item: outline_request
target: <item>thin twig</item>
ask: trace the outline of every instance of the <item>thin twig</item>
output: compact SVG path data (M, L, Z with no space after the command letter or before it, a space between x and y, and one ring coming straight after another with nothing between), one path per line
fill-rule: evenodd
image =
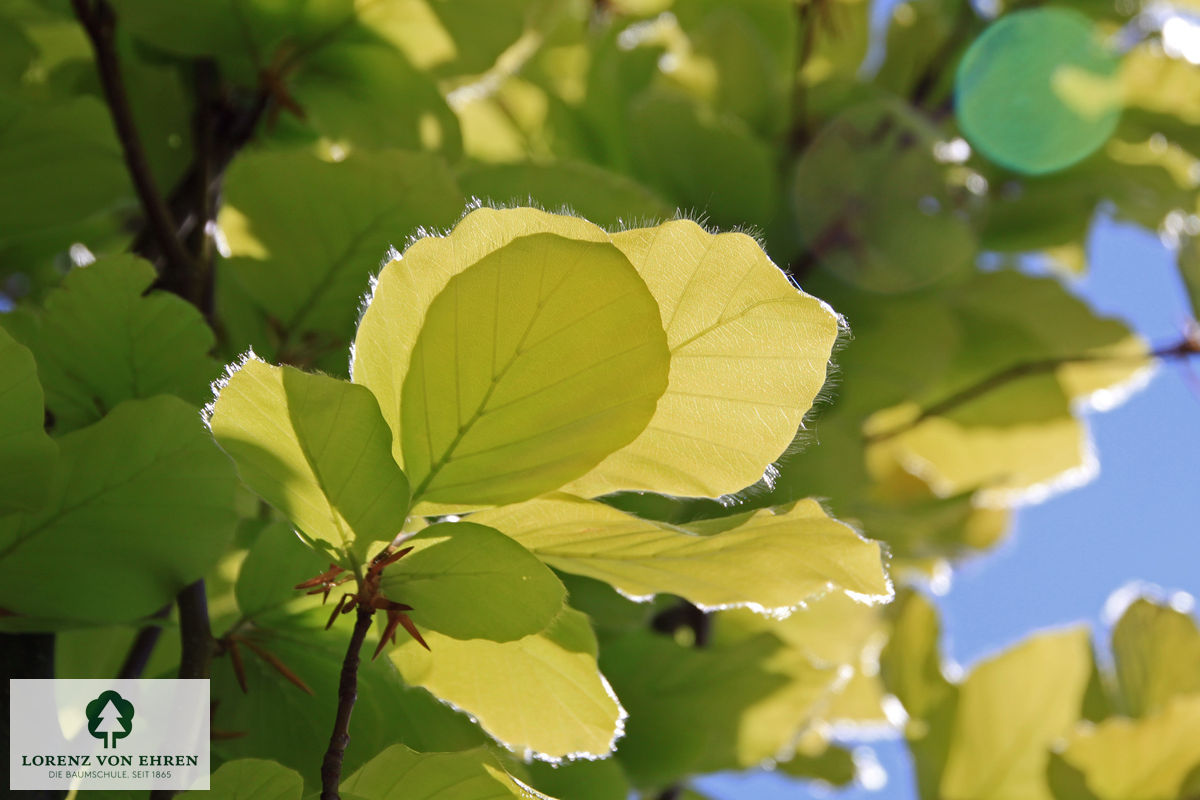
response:
M1131 354L1123 355L1085 354L1035 360L1016 364L995 373L923 409L914 418L892 428L865 437L868 443L876 443L887 440L911 430L930 418L943 415L967 403L1020 378L1052 372L1061 367L1073 364L1137 362L1150 358L1165 359L1185 358L1200 353L1200 340L1187 337L1177 343L1139 355Z
M166 258L168 271L183 276L191 275L193 263L178 236L175 222L156 185L134 118L123 80L115 44L116 17L107 0L71 0L72 6L92 45L100 81L129 172L149 227Z
M350 741L349 728L350 719L357 696L357 677L361 648L369 631L374 614L374 608L359 606L356 613L356 621L341 671L338 696L338 707L331 739L323 760L321 769L322 785L321 800L341 800L338 788L341 780L342 766L345 749Z

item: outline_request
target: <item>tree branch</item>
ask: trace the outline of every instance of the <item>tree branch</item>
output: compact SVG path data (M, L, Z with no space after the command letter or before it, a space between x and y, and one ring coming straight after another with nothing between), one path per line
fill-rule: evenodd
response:
M175 278L169 285L188 286L194 263L177 235L177 226L155 183L136 125L121 73L115 42L116 17L107 0L71 0L72 6L92 45L102 88L121 146L123 155L148 225L166 259L166 272ZM183 294L188 301L195 299Z
M373 607L359 605L356 614L356 621L343 664L340 677L337 714L329 745L324 757L321 769L322 785L321 800L340 800L339 788L344 752L350 740L349 729L350 719L357 696L357 673L360 659L359 654L371 625L374 614Z
M178 678L207 678L214 649L214 640L212 636L208 613L204 579L201 579L187 586L178 594L177 601L180 619L181 641L181 660L178 674Z
M138 632L117 675L118 679L135 679L141 677L148 663L150 657L162 633L162 625L158 623L150 623L141 628ZM169 615L171 606L168 604L153 614L152 619L163 620Z
M1102 355L1088 354L1042 359L1015 364L989 376L925 408L910 420L893 428L865 437L869 444L888 440L911 430L930 418L943 415L967 403L1020 378L1051 372L1065 365L1088 363L1114 363L1140 361L1147 358L1168 359L1183 358L1200 353L1200 340L1189 336L1175 344L1154 350L1144 355Z

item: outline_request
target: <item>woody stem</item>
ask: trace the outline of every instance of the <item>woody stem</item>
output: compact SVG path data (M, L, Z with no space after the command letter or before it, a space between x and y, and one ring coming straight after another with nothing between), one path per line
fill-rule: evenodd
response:
M341 779L343 756L350 739L349 730L350 719L357 696L357 673L360 661L359 654L372 622L375 610L368 605L360 603L356 611L356 621L341 671L338 698L338 707L333 732L321 766L322 787L321 800L340 800L338 789Z

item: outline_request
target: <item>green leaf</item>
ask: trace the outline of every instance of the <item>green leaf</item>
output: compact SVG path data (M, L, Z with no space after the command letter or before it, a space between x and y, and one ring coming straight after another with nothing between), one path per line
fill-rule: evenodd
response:
M430 525L402 543L415 550L385 570L381 585L389 599L413 606L409 615L417 624L456 639L486 639L499 642L512 641L544 630L563 609L566 593L559 579L529 551L497 530L470 522L448 522Z
M1083 423L1072 411L1072 405L1087 402L1104 408L1116 404L1143 380L1148 363L1146 343L1116 319L1099 317L1054 279L1027 276L1012 269L978 274L948 295L959 332L951 361L938 379L929 382L906 402L878 412L865 422L864 431L877 441L871 445L871 460L892 460L924 479L940 497L983 489L986 503L1006 505L1086 481L1095 471Z
M276 57L276 48L285 48L285 52L302 54L325 43L327 39L335 35L351 20L354 13L353 0L306 0L282 3L268 0L178 0L168 8L151 0L115 0L113 4L122 25L154 48L185 57L216 57L241 80L249 82Z
M796 738L836 680L836 668L815 666L805 653L786 646L772 634L758 634L729 645L696 649L682 646L667 637L639 630L606 644L602 657L603 668L631 714L617 754L634 784L640 787L662 787L686 775L755 766L777 755Z
M355 347L354 380L372 389L396 435L395 451L413 480L415 497L439 503L487 504L519 501L554 489L586 472L611 452L632 440L645 426L666 383L667 353L657 309L641 278L599 230L580 221L527 210L500 212L480 210L468 215L447 239L423 238L385 268L360 325ZM537 232L547 218L555 220L560 234L520 235L530 228ZM578 229L599 242L566 237Z
M480 164L468 166L459 175L459 182L464 194L500 204L518 204L532 202L546 209L568 209L601 226L618 226L623 222L643 222L672 217L673 209L651 191L628 177L604 170L588 163L563 160L548 165L534 162L507 164Z
M777 768L782 773L792 777L819 781L832 787L846 787L856 779L857 771L854 756L849 750L842 747L830 745L816 754L799 753L795 757L779 764Z
M57 456L57 448L44 429L44 406L42 389L38 379L38 368L30 351L12 338L7 332L0 328L0 513L35 509L44 502L50 490Z
M365 800L498 800L511 797L527 800L554 800L537 792L505 771L498 760L486 748L450 753L417 753L402 745L394 745L377 756L343 782L340 790Z
M1041 8L1011 13L989 26L964 54L957 73L955 106L958 121L968 139L993 161L1018 172L1041 174L1061 169L1093 153L1109 138L1117 124L1123 99L1116 75L1118 63L1114 49L1104 39L1094 23L1077 12L1056 8Z
M361 564L372 541L391 541L402 529L409 507L409 483L390 455L391 438L373 396L361 387L321 375L305 373L291 367L272 367L252 356L233 368L209 411L209 425L218 443L235 461L243 481L288 518L304 534L346 566Z
M297 800L303 793L303 781L298 773L274 761L254 758L247 758L228 762L222 765L211 775L208 792L185 792L184 797L191 795L219 800Z
M70 229L88 217L118 208L131 197L131 188L107 109L96 98L80 97L57 104L20 106L0 103L0 201L0 245L42 233L59 231L70 237ZM68 238L61 243L64 248L72 241Z
M898 595L896 601L889 610L893 619L893 628L888 642L879 658L879 666L886 688L900 701L911 718L923 719L944 700L952 689L941 669L942 656L939 645L940 631L936 610L930 601L917 591L909 589Z
M328 567L328 561L310 547L294 532L289 524L277 521L268 524L260 531L238 570L235 591L238 609L242 616L259 622L293 610L298 605L312 606L311 600L295 590L294 586L323 572Z
M960 201L950 190L947 167L935 161L934 148L939 133L923 120L915 119L908 106L889 101L859 104L839 115L823 128L796 163L792 186L797 232L821 265L839 278L867 291L898 293L964 277L973 269L976 250L975 234L961 213Z
M40 511L0 518L0 563L7 578L0 587L0 606L17 615L3 619L4 628L52 629L70 624L128 621L147 615L173 600L179 590L204 575L226 548L233 533L235 476L227 459L214 447L195 410L177 398L161 396L122 403L98 423L60 438L59 479L46 505ZM88 566L71 572L70 581L48 593L46 577L61 574L64 560Z
M711 234L691 221L678 220L655 227L621 231L610 238L642 275L660 307L671 353L670 382L647 429L629 446L619 451L567 490L579 496L592 496L624 489L640 489L668 494L712 497L735 492L760 480L766 467L787 449L825 380L828 360L839 331L839 318L826 304L796 289L751 237L738 233Z
M252 344L266 355L309 355L338 352L351 340L359 296L393 244L401 242L420 225L449 225L462 210L462 198L445 164L435 156L397 151L352 150L342 162L328 163L305 150L255 152L238 157L227 175L219 225L228 242L231 258L218 271L221 280L232 285L218 291L240 290L254 302L258 317L267 317L273 337L265 342L250 331L230 333L237 347Z
M550 764L542 762L532 762L527 768L531 777L531 782L537 790L567 800L628 800L631 794L631 787L616 758L593 761L582 760L561 764Z
M157 274L147 261L128 256L115 256L69 271L61 286L48 294L38 325L33 328L28 343L36 355L56 433L67 432L94 422L124 400L171 393L199 406L210 394L209 383L219 370L207 355L215 340L201 313L178 296L160 291L147 293Z
M629 139L635 175L662 194L668 201L712 220L715 225L728 228L749 224L766 229L775 212L773 199L777 193L778 171L773 152L736 118L714 114L702 108L680 93L654 88L640 97L630 106L628 130L638 132ZM715 165L713 169L696 169L699 164Z
M413 67L401 52L386 44L375 41L340 41L320 49L308 58L293 83L294 98L304 110L307 124L326 138L345 145L373 148L399 148L442 152L454 159L462 152L457 120L431 78ZM406 110L404 114L394 113L399 106Z
M339 678L350 628L342 622L329 633L321 630L330 609L307 597L311 609L303 615L277 616L234 631L240 638L239 651L245 672L247 691L243 692L237 682L228 651L213 660L211 696L221 699L212 716L214 729L242 735L214 741L213 756L216 761L249 757L273 759L301 773L310 791L320 786L319 768L334 722ZM419 750L454 750L475 747L487 739L466 717L438 702L423 689L407 687L399 681L394 668L384 658L369 662L366 649L358 674L358 697L351 727L354 744L346 749L343 775L348 774L397 740ZM315 693L306 694L246 644L247 640L279 661Z
M1087 785L1098 800L1173 800L1181 796L1187 778L1200 764L1200 696L1176 696L1154 714L1135 720L1116 716L1092 726L1079 728L1069 736L1061 758L1084 775Z
M1163 710L1174 696L1200 692L1200 635L1195 620L1189 615L1141 597L1129 605L1113 629L1112 644L1116 676L1125 712L1134 717L1143 717Z
M961 687L950 748L941 781L941 797L978 800L1051 800L1046 780L1049 744L1070 731L1080 714L1081 705L1091 666L1091 652L1087 630L1077 629L1062 632L1035 635L1017 647L977 667Z
M585 615L566 608L545 631L514 641L457 640L432 632L426 635L430 652L411 640L403 642L388 655L407 684L424 687L441 700L472 715L486 732L511 749L545 759L602 757L610 752L621 733L625 713L596 665L597 642Z
M1178 269L1188 298L1193 319L1200 319L1200 251L1200 240L1193 238L1187 241L1180 249L1178 253Z
M552 495L517 505L481 512L471 518L504 531L554 568L606 581L628 596L646 598L659 593L676 594L703 608L748 607L765 614L785 614L810 598L834 588L877 600L891 595L878 545L862 538L850 528L829 518L815 501L805 501L788 510L756 512L731 529L712 535L701 535L637 518L602 504L565 495Z

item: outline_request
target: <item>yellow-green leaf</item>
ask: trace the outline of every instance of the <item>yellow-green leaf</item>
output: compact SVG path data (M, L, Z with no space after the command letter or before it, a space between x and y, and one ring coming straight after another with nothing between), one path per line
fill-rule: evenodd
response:
M306 536L343 562L363 562L368 545L375 540L390 541L402 528L409 506L408 481L390 456L391 438L373 396L361 387L321 375L305 373L290 367L273 367L251 357L232 371L209 411L209 425L219 444L234 460L245 483L284 514Z
M1176 800L1189 774L1200 765L1200 695L1174 697L1158 714L1140 719L1112 717L1096 725L1082 726L1070 735L1062 756L1066 762L1083 773L1088 787L1098 800Z
M466 216L448 237L422 239L384 269L358 331L353 379L374 391L389 422L398 432L401 397L418 333L432 303L452 277L521 236L545 232L580 241L613 243L634 266L657 302L670 353L670 381L649 423L633 442L615 452L568 488L575 495L592 496L620 489L642 489L672 494L714 496L739 490L761 478L765 467L786 449L824 381L827 361L838 332L838 318L825 304L796 290L753 240L742 234L710 234L686 220L611 235L581 219L529 209L479 209ZM397 458L408 459L396 443Z
M609 753L623 730L624 711L596 664L596 640L585 615L568 608L544 631L514 641L458 640L433 632L426 635L431 651L426 651L413 641L403 642L389 654L407 684L426 687L432 694L475 717L485 731L511 749L543 758L601 757Z
M456 639L483 639L506 642L543 631L562 610L566 591L554 573L521 545L492 528L470 522L448 522L431 525L403 543L415 550L385 570L381 585L389 599L413 606L410 616L419 625Z
M609 457L598 468L569 488L576 495L591 496L621 489L640 489L678 495L716 496L737 491L759 480L766 466L780 456L789 445L824 381L830 353L839 331L838 318L826 304L796 289L751 237L738 233L711 234L692 222L683 220L612 234L612 240L640 272L660 306L671 354L670 383L649 426L634 443Z
M788 510L756 512L734 527L714 535L703 535L638 518L596 502L559 494L517 505L481 512L472 518L505 532L555 568L608 582L628 596L646 598L661 593L675 594L705 608L749 607L762 613L785 614L811 597L833 588L876 599L890 596L890 585L884 572L879 546L827 516L815 501L805 500Z
M255 758L248 758L229 761L223 764L212 774L208 792L186 792L184 796L204 797L210 800L296 800L302 795L303 783L300 774L274 761Z
M664 786L688 774L756 766L794 745L794 741L837 679L837 668L815 665L806 654L763 632L733 643L699 649L682 646L670 638L638 630L606 644L602 665L630 712L626 737L620 743L617 755L637 787Z
M1084 628L1036 635L1015 648L977 667L961 687L950 747L942 777L940 797L950 800L1051 800L1046 778L1050 743L1069 732L1080 715L1082 700L1091 669L1091 653L1088 633Z
M483 747L465 751L442 753L418 753L401 744L390 747L371 760L342 783L340 788L343 793L365 800L498 800L512 797L521 800L553 800L507 773L495 756Z
M413 483L415 497L441 503L487 504L516 502L553 490L588 471L607 455L635 438L645 427L667 382L668 357L657 309L640 276L612 244L577 241L554 234L537 234L512 240L451 278L426 310L401 393L400 432L405 467Z
M1144 716L1162 710L1173 696L1200 692L1200 633L1192 616L1163 605L1157 604L1145 598L1140 598L1131 603L1113 629L1112 644L1117 679L1126 712L1135 717Z

